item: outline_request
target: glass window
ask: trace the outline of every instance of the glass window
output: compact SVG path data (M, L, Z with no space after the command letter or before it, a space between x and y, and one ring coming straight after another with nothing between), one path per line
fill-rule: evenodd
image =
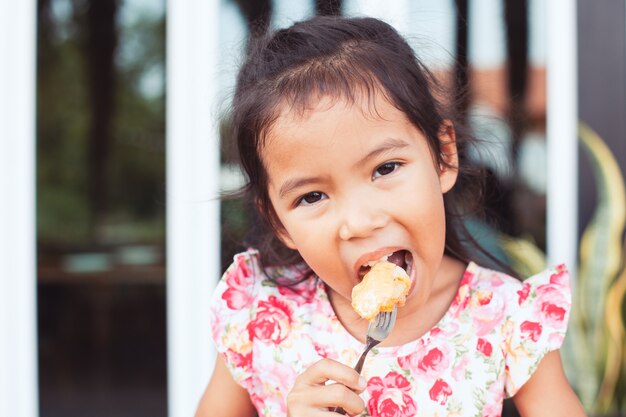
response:
M166 416L165 264L164 248L165 214L165 122L164 79L165 57L165 1L39 0L38 6L37 145L38 330L39 340L40 416Z

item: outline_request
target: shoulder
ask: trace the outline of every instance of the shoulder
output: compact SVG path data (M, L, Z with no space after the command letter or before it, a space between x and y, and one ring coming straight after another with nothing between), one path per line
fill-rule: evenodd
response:
M262 266L258 251L252 249L235 255L232 263L225 272L213 293L209 317L211 335L218 352L222 354L225 363L236 382L248 389L259 359L253 356L255 344L279 345L290 335L293 318L298 316L298 308L309 298L313 298L315 293L307 290L314 286L311 278L291 287L276 284L302 277L299 266L266 268Z
M259 253L255 248L234 255L232 264L226 270L216 288L212 298L212 307L214 315L219 314L231 315L236 312L247 310L251 313L256 310L259 304L271 300L280 299L282 303L288 304L295 303L299 305L304 301L315 296L316 280L307 275L306 265L296 265L276 267L266 267L262 265Z
M514 300L523 285L521 281L502 272L483 267L470 261L465 272L460 285L459 292L462 298L465 298L465 303L470 313L476 316L488 318L489 322L495 325L495 321L501 320L511 308L511 304Z
M522 284L521 281L503 272L487 268L470 261L467 267L464 279L471 280L471 286L473 290L484 290L488 289L500 292L505 292L520 288Z
M514 309L522 308L538 300L542 300L547 297L562 298L564 302L570 300L570 279L566 266L562 264L542 271L525 279L520 280L502 272L482 267L474 263L470 263L465 273L464 281L468 283L474 295L480 297L481 293L487 295L495 293L513 303L507 307Z
M234 256L233 261L224 273L215 291L213 305L218 306L222 304L225 309L230 310L240 310L244 308L249 307L259 290L259 286L264 279L258 258L258 251L251 249L245 252L239 253Z
M544 270L521 281L502 273L479 267L475 268L476 274L473 299L479 302L474 302L474 315L483 318L479 323L478 331L492 323L483 319L498 316L498 326L494 326L502 337L501 345L505 358L505 388L508 395L514 395L528 380L534 373L542 359L549 353L560 349L564 339L571 309L571 296L569 275L564 264ZM494 303L491 316L484 311ZM484 297L491 298L487 302ZM486 302L484 307L480 302ZM482 296L475 294L488 294Z
M473 317L473 322L477 327L476 331L480 334L486 334L501 326L509 327L514 325L518 331L527 332L537 332L548 325L552 330L564 331L568 320L571 303L571 296L567 269L562 265L547 269L521 281L502 272L482 267L474 263L470 263L461 282L458 296Z

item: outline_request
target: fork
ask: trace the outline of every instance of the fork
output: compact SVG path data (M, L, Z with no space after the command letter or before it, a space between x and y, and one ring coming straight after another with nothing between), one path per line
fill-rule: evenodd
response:
M397 312L397 304L392 311L382 312L378 313L374 319L370 321L367 332L366 339L366 345L357 363L354 368L359 374L361 373L366 357L370 350L388 337L395 324ZM332 411L344 415L347 412L340 407L335 407Z

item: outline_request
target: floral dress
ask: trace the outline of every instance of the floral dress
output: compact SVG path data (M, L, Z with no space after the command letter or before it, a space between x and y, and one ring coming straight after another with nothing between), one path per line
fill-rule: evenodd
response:
M513 396L529 378L545 355L561 346L565 334L571 303L568 273L563 265L542 272L521 282L504 274L469 263L459 286L455 299L439 322L420 338L400 346L373 348L366 361L362 372L368 386L361 395L367 407L360 417L451 416L501 416L503 396ZM276 286L262 273L257 251L251 250L235 256L234 262L225 273L214 294L211 312L211 327L213 339L235 380L247 390L261 417L286 417L286 398L297 376L315 362L326 357L353 366L365 346L343 327L334 313L322 281L314 276L291 288ZM272 276L293 277L298 273L293 267L264 271Z

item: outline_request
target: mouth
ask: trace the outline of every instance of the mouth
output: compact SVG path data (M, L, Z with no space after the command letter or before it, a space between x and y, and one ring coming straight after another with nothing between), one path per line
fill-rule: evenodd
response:
M413 258L410 252L406 250L400 250L391 253L380 258L376 260L370 261L360 267L358 273L359 279L362 280L365 275L370 270L372 266L379 262L386 261L394 264L400 267L406 271L409 276L411 275L411 271L413 263Z

